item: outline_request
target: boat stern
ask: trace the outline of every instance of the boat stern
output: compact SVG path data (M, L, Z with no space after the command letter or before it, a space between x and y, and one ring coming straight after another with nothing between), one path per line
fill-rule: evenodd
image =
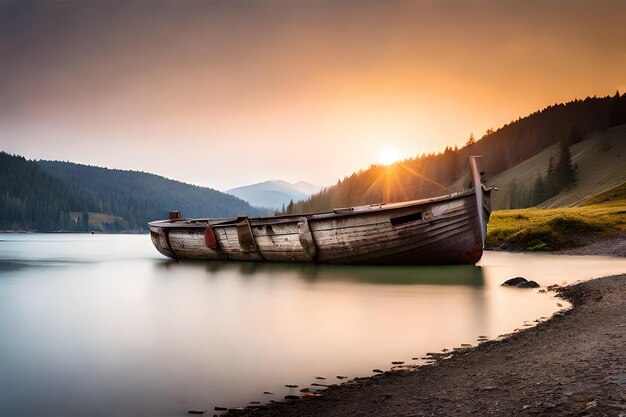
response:
M176 259L169 242L168 229L155 225L156 222L154 222L149 225L151 241L155 247L160 253L169 258Z

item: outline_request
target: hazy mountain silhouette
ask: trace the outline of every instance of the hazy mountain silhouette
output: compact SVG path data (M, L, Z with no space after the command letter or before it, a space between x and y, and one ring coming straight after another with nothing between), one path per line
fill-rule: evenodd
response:
M302 181L293 184L282 180L271 180L263 182L235 188L225 191L257 207L265 207L273 209L281 209L283 205L287 206L291 201L295 202L308 199L311 195L320 191L323 187Z

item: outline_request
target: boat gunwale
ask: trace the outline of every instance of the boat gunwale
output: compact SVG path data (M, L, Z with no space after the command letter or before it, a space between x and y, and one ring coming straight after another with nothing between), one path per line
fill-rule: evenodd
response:
M325 220L388 212L394 210L453 200L466 197L475 194L475 190L472 188L461 192L430 198L394 203L377 203L366 205L343 208L338 208L331 211L302 214L294 214L265 217L247 218L253 226L259 226L281 224L297 223L306 220ZM171 229L194 229L210 227L214 228L235 226L238 220L247 216L239 216L241 217L217 218L188 218L168 220L158 220L149 222L149 227L155 227ZM488 187L482 184L482 193L492 191L494 187Z

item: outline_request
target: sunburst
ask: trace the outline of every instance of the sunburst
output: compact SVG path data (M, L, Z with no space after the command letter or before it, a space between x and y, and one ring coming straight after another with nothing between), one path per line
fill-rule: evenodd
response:
M378 156L379 163L383 165L389 165L394 163L398 161L401 156L399 150L395 146L390 144L386 144L381 148L379 149Z

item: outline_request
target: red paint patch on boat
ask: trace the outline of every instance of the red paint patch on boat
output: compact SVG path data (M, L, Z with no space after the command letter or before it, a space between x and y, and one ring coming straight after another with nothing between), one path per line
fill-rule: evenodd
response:
M205 239L206 246L211 249L217 249L217 241L214 233L211 227L207 226L205 229L204 235Z

